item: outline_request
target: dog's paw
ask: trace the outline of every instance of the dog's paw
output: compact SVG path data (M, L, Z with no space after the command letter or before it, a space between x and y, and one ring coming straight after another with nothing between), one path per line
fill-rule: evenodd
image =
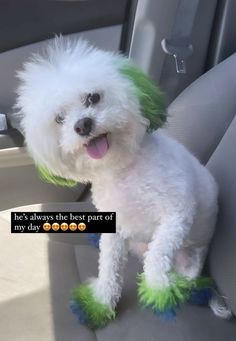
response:
M175 273L171 273L169 277L170 277L170 282L169 286L164 288L156 287L150 287L146 281L144 274L139 275L138 290L138 295L140 304L146 308L150 308L154 313L154 314L163 319L168 320L174 319L176 315L176 310L189 299L190 291L190 283L186 278L179 276Z
M72 299L70 303L70 307L72 311L78 318L79 322L86 325L92 329L96 329L104 327L109 321L115 318L115 311L106 305L99 302L94 296L91 287L88 285L82 285L75 288L72 295Z

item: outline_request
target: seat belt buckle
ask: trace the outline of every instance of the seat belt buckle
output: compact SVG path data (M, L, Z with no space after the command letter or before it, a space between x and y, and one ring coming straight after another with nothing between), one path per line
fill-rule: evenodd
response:
M193 48L192 44L188 44L185 46L177 46L177 44L173 45L168 39L164 39L161 41L161 45L164 52L169 55L173 56L173 57L175 61L176 72L179 74L183 74L187 73L185 60L190 56L191 56L193 52Z
M176 71L177 73L186 74L186 64L184 59L182 58L178 58L180 57L176 54L173 54L173 56L175 60Z
M0 131L6 131L8 128L7 119L5 114L1 113L0 114Z

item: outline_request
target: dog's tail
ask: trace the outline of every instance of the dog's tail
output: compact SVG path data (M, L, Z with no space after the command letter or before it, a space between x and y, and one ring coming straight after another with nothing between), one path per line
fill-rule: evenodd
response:
M232 317L232 313L230 309L227 306L225 302L224 297L220 296L215 290L214 293L212 297L209 302L209 306L215 315L223 319L229 319Z

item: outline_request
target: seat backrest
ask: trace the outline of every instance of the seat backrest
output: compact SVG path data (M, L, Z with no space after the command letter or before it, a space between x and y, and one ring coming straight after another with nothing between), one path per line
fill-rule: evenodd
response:
M235 54L212 69L201 77L190 86L173 102L169 108L169 122L165 129L167 133L174 137L186 146L192 153L196 155L201 162L207 165L217 181L220 189L219 200L219 214L215 233L210 250L207 262L209 270L221 294L225 297L230 308L236 315L236 268L235 264L236 254L236 54Z
M236 113L236 54L219 64L199 78L181 93L169 107L169 118L167 126L167 132L188 147L203 163L207 162L219 143L222 137L231 123Z

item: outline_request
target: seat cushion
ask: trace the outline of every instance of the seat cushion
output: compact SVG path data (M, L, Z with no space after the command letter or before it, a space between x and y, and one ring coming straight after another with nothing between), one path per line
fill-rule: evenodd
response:
M91 341L96 340L95 335L92 331L78 324L68 307L72 288L80 281L75 258L74 247L74 243L67 238L52 238L53 234L48 235L44 234L10 234L10 211L6 211L1 214L0 221L0 248L1 252L0 261L0 328L1 340L10 341L51 341L55 340L60 341L73 341L78 339ZM33 211L45 209L47 211L54 211L58 209L58 205L51 205L47 206L34 206L18 208L19 211ZM79 210L84 211L93 209L89 205L77 204L73 205L73 210ZM61 204L61 211L66 209ZM78 245L80 236L78 236L77 243Z

